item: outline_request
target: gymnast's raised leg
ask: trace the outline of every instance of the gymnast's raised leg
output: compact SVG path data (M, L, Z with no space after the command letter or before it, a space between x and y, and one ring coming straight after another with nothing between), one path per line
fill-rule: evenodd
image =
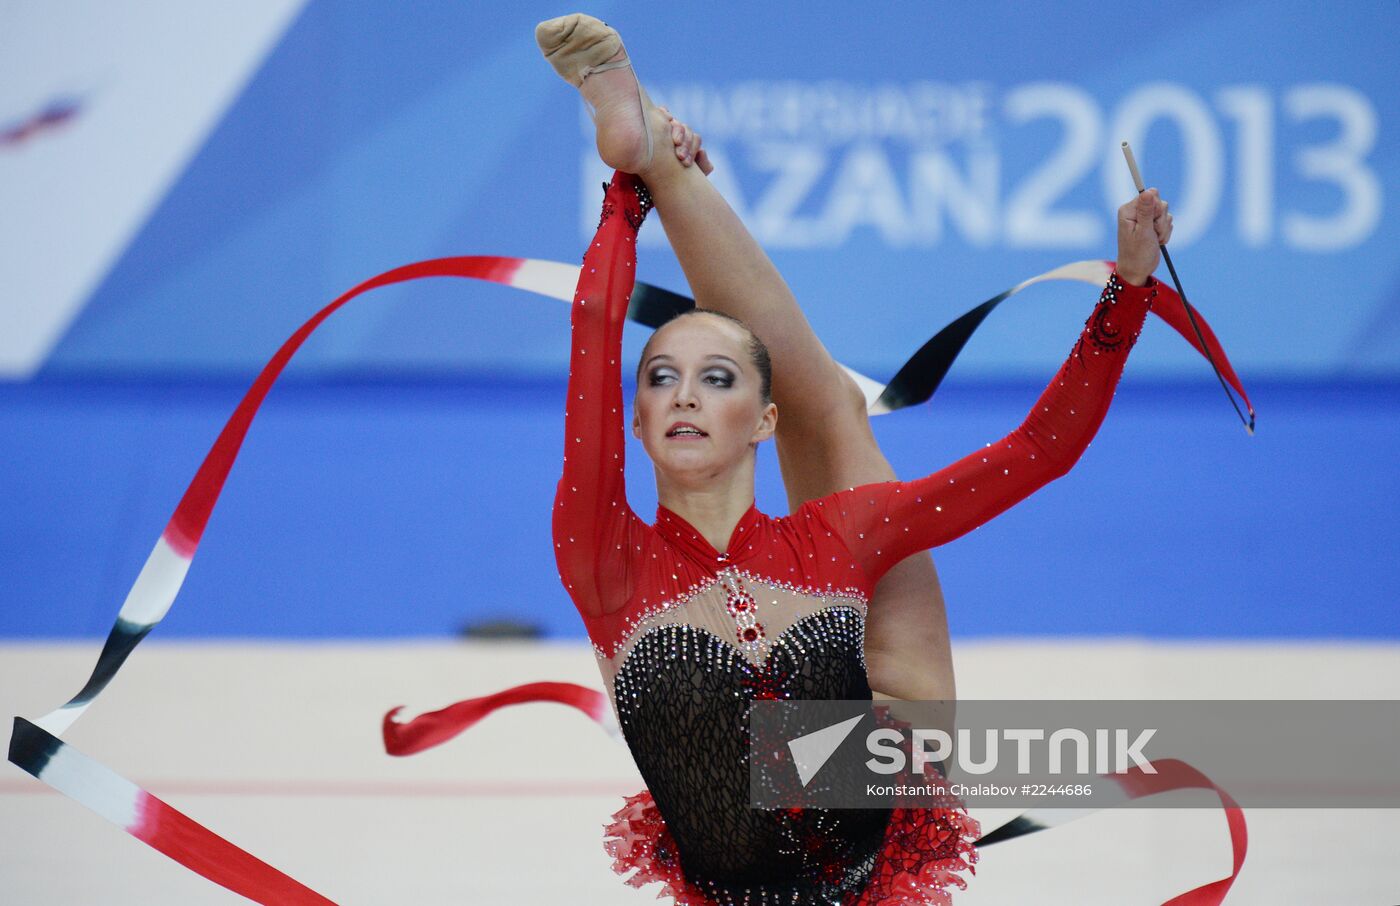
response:
M697 140L641 94L616 33L589 17L571 16L542 23L536 34L541 47L563 77L575 84L595 110L598 150L605 164L643 177L699 306L742 319L768 345L773 361L773 398L778 407L777 450L790 506L852 486L895 479L895 473L879 449L870 427L863 396L815 335L782 276L700 168L705 158L696 159ZM906 699L954 699L955 689L944 602L931 555L925 552L910 557L889 572L877 585L866 623L866 655L870 685L878 696Z

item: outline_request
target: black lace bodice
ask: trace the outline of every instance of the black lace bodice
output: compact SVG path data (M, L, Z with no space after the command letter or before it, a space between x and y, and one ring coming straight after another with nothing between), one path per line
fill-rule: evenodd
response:
M679 847L686 876L725 903L835 903L864 886L881 843L889 814L888 810L765 810L749 808L750 759L748 713L752 701L764 699L819 699L870 700L862 649L862 615L851 608L837 607L808 616L775 639L761 667L753 663L736 648L707 631L683 624L658 627L637 641L616 677L615 690L619 721L632 754Z

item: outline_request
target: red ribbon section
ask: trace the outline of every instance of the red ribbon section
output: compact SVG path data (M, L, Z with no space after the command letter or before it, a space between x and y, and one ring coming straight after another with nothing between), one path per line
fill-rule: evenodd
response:
M394 718L402 710L402 706L390 710L383 719L383 733L385 748L389 755L406 756L420 752L448 741L500 708L534 702L554 702L575 708L601 724L610 708L603 692L567 682L536 682L510 688L494 694L462 701L437 711L426 713L406 723L396 722Z
M1244 401L1252 418L1254 414L1254 409L1222 346L1210 326L1198 310L1192 307L1191 311L1209 350L1203 347L1190 321L1185 300L1170 286L1158 281L1157 297L1153 304L1152 310L1183 337L1197 351L1215 363L1223 377Z
M1232 871L1229 876L1192 889L1169 900L1162 906L1219 906L1236 879L1244 863L1247 851L1248 837L1243 810L1227 792L1216 785L1205 775L1190 765L1177 759L1163 759L1151 763L1157 774L1150 774L1135 766L1119 780L1119 785L1131 799L1182 789L1208 789L1216 793L1224 809L1231 839L1232 857Z

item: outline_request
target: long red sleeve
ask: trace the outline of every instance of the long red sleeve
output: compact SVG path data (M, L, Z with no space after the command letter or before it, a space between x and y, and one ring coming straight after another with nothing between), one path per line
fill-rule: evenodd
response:
M623 412L620 359L623 327L635 278L636 234L651 204L645 188L635 176L617 172L606 192L599 228L585 255L571 314L572 342L566 407L563 473L557 488L553 513L553 535L560 578L581 613L594 617L621 608L632 591L627 556L633 536L645 527L628 505L625 494Z
M976 528L1071 469L1094 437L1108 410L1127 357L1136 340L1156 292L1156 280L1145 287L1125 286L1113 274L1068 358L1021 425L1005 437L922 479L862 486L808 503L843 539L872 582L909 554L941 545Z

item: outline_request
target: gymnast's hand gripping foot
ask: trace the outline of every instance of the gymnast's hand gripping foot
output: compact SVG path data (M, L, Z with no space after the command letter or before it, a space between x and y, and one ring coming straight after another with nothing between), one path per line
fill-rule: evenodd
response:
M592 18L578 15L543 23L536 32L543 52L594 108L602 159L619 170L607 191L599 230L586 255L572 312L573 343L565 424L565 457L552 516L560 577L583 618L624 736L648 787L614 816L607 843L617 868L636 886L658 880L679 903L945 903L975 860L976 825L960 807L826 812L809 809L767 811L748 808L748 707L758 699L871 699L876 653L898 665L901 647L869 645L882 610L890 640L930 612L931 561L905 600L887 600L887 583L908 557L961 536L1071 469L1101 424L1155 291L1149 275L1169 217L1153 192L1126 207L1120 225L1120 259L1140 269L1111 277L1071 353L1021 426L997 442L919 480L896 482L871 438L862 399L812 333L781 277L705 178L697 140L647 100L614 31ZM653 462L660 506L651 525L631 511L625 495L621 334L635 273L636 233L654 201L702 310L681 316L656 331L642 354L631 428ZM794 513L773 519L753 506L756 446L776 435ZM915 694L951 692L951 678L913 669ZM938 640L930 635L910 660L927 665ZM741 312L761 330L724 316Z

